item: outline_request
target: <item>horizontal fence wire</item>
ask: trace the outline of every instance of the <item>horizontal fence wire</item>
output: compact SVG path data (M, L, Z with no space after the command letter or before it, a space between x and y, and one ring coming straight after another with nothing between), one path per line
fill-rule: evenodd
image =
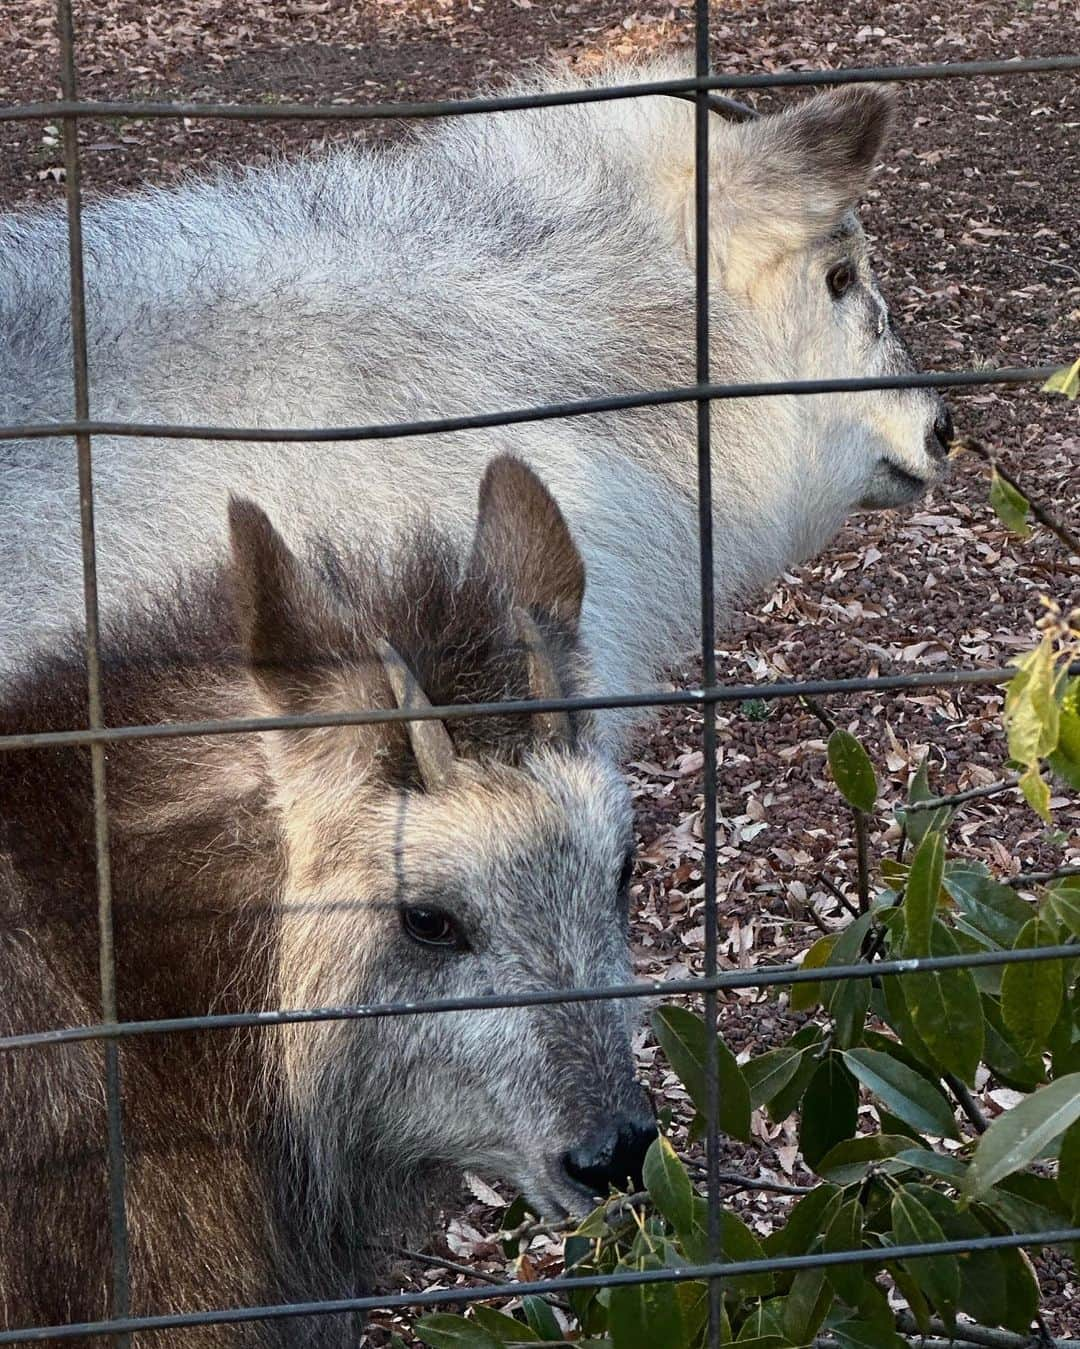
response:
M721 1279L840 1266L1018 1248L1028 1246L1057 1246L1080 1240L1080 1226L1043 1231L928 1243L899 1244L873 1249L848 1250L764 1259L733 1261L597 1275L564 1276L535 1281L509 1281L497 1284L316 1302L120 1318L103 1321L0 1331L0 1345L146 1331L157 1331L392 1309L439 1307L448 1304L498 1300L603 1287Z
M338 428L220 427L93 419L83 398L73 420L0 427L0 440L78 437L85 483L81 501L89 522L82 533L89 627L94 638L96 603L89 441L92 435L285 443L376 440L456 432L678 404L697 405L703 615L702 634L703 686L698 689L437 707L426 710L358 709L347 713L108 727L95 715L89 728L0 736L0 752L88 746L97 755L107 743L170 738L560 710L701 706L705 713L705 745L710 748L715 706L731 701L1003 683L1016 671L995 669L725 686L715 684L711 596L712 552L706 494L708 483L708 405L717 400L914 388L955 388L1044 382L1056 367L920 372L903 376L716 384L708 380L707 199L699 178L707 163L709 91L834 86L861 83L1026 75L1080 70L1080 56L725 75L708 73L708 0L695 0L696 75L684 79L428 102L256 105L224 103L78 100L69 0L58 0L65 96L59 100L0 107L0 122L63 119L69 140L67 187L72 235L73 321L77 384L85 378L85 315L75 293L76 249L80 220L77 120L114 117L252 120L402 120L559 107L657 95L677 95L694 101L699 185L696 216L698 265L695 291L696 383L691 386L606 395L516 409ZM897 976L912 972L987 967L1077 957L1076 945L863 963L808 970L795 966L716 972L714 929L703 977L495 996L185 1017L61 1028L0 1037L0 1050L10 1051L100 1040L113 1044L134 1036L593 1001L703 994L711 1008L718 991ZM118 1314L104 1321L0 1331L0 1345L111 1336L118 1347L133 1333L399 1308L416 1308L615 1285L706 1279L714 1289L724 1277L1028 1246L1056 1245L1080 1240L1080 1227L1047 1231L749 1261L722 1261L664 1269L325 1301L132 1317ZM123 1154L118 1131L108 1139L114 1198L123 1188ZM106 871L102 920L108 920L108 830L96 831L98 866ZM715 930L717 889L714 860L706 869L706 905ZM716 756L706 755L706 793L715 814ZM126 1308L127 1271L118 1264L115 1308ZM87 659L92 691L101 684L93 639ZM707 1186L711 1222L719 1211L718 1187ZM711 1092L710 1142L715 1141L717 1100Z
M453 720L476 716L534 715L547 712L698 706L750 700L770 701L784 698L925 688L1000 685L1016 675L1015 668L995 668L779 682L769 684L723 685L708 688L541 699L515 699L487 703L449 704L419 708L363 708L345 711L92 728L0 735L0 754L26 750L87 746L104 743L310 729L333 726L371 725L418 720ZM1070 674L1080 674L1080 661L1067 667Z
M113 420L77 420L0 426L0 440L53 438L83 434L172 439L204 439L284 443L381 440L491 428L667 405L777 396L808 396L836 393L919 388L957 388L973 386L1043 383L1061 367L1044 366L993 370L928 371L894 375L807 380L784 380L697 385L572 400L520 409L467 414L361 426L303 428L239 427L133 422Z
M959 969L988 968L1080 957L1080 944L1068 943L1060 945L888 960L806 969L792 964L748 972L740 970L670 981L644 981L627 984L419 1001L414 1000L364 1005L201 1015L188 1017L112 1023L24 1033L0 1037L0 1051L55 1046L87 1041L127 1039L142 1035L370 1019L604 1001L695 995L720 990L746 990L812 983L822 983Z
M984 76L1012 76L1080 70L1080 55L1064 54L1050 57L773 72L754 74L719 74L609 86L451 100L389 103L280 104L276 105L175 101L93 101L59 100L0 106L0 121L24 121L65 117L196 118L201 117L258 121L320 120L406 120L523 110L612 101L654 95L695 93L699 90L738 90L836 86L859 83L926 81Z

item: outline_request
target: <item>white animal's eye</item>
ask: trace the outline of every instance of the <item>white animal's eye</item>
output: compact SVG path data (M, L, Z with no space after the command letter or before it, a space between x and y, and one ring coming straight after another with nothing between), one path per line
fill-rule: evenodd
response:
M839 299L852 287L856 279L854 268L849 263L838 263L829 270L826 277L826 282L831 295L835 299Z
M442 910L423 907L405 907L400 910L402 928L410 939L422 945L460 950L467 950L467 943L455 921Z

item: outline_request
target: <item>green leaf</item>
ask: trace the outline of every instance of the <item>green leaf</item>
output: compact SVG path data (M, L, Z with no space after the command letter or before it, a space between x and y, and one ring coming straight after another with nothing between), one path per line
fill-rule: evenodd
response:
M706 1029L702 1019L682 1007L663 1007L654 1012L651 1020L654 1031L671 1065L680 1078L698 1110L703 1113L706 1109L705 1086ZM734 1056L720 1038L715 1036L718 1066L718 1124L722 1131L745 1142L750 1139L750 1093Z
M841 1349L911 1349L907 1341L894 1331L878 1323L853 1319L839 1323L833 1327L832 1333Z
M693 1188L684 1166L666 1137L658 1136L648 1148L643 1169L644 1184L655 1206L680 1236L689 1232L693 1225Z
M872 988L870 979L856 979L852 978L839 983L830 1004L830 1012L834 1022L834 1039L839 1048L847 1048L858 1043L862 1037L870 1002Z
M878 1007L878 1015L895 1033L909 1054L924 1065L931 1065L935 1062L932 1053L916 1030L910 1011L904 987L904 977L890 976L881 980L881 989L884 1005Z
M847 978L831 984L831 989L823 996L823 1001L834 1021L834 1039L840 1047L847 1048L861 1039L870 1002L872 988L871 979ZM826 967L856 965L874 917L868 912L855 919L839 934L826 963Z
M501 1344L508 1342L539 1342L541 1337L530 1326L515 1318L479 1304L474 1304L472 1310L475 1321Z
M709 1286L707 1282L696 1281L676 1284L676 1292L680 1307L686 1343L690 1345L700 1344L709 1316ZM732 1337L730 1325L727 1319L726 1311L721 1301L720 1313L721 1319L721 1343L728 1343Z
M980 1138L962 1189L968 1199L980 1197L1006 1176L1025 1167L1043 1153L1044 1149L1080 1118L1080 1072L1059 1079L1036 1092L995 1120Z
M857 738L846 730L839 728L831 733L827 746L827 753L830 770L839 790L847 802L855 808L867 813L873 810L877 796L877 780L870 758Z
M1063 367L1053 372L1042 387L1043 392L1058 392L1071 399L1076 399L1080 394L1080 358L1070 367Z
M1048 762L1052 770L1074 790L1080 790L1080 675L1068 682L1060 700L1060 713L1059 734L1056 749L1048 755Z
M944 835L951 818L952 811L945 806L932 810L914 810L901 807L896 810L897 818L904 828L909 841L917 848L929 830L934 830ZM935 796L928 786L928 760L924 756L909 786L907 799L910 807ZM891 882L895 877L887 872L883 863L882 874ZM908 868L904 868L902 878L905 884Z
M930 1085L923 1077L889 1054L871 1049L862 1048L844 1052L844 1059L851 1072L896 1115L921 1133L953 1138L958 1137L952 1110L942 1093Z
M904 900L904 909L906 924L905 955L924 956L930 954L930 934L940 896L944 869L945 845L943 837L935 831L928 831L913 857Z
M1031 533L1027 520L1030 507L1028 500L1014 487L1001 476L996 468L992 468L989 498L992 508L1008 529L1026 539Z
M686 1343L680 1307L674 1284L653 1282L633 1285L620 1284L610 1287L609 1327L614 1349L685 1349Z
M1006 687L1005 719L1010 757L1022 765L1034 765L1057 746L1059 732L1060 710L1056 694L1058 680L1054 640L1050 634L1045 634L1038 647L1018 662L1018 672Z
M852 1199L842 1205L824 1233L823 1248L827 1253L862 1249L863 1209L857 1199ZM857 1307L865 1289L867 1281L867 1267L855 1264L826 1266L826 1276L838 1295L851 1307Z
M880 1127L885 1135L905 1137L920 1148L924 1145L924 1138L912 1127L879 1104L877 1110Z
M981 870L961 864L951 863L945 868L944 887L957 907L977 929L991 938L998 946L1011 948L1020 930L1032 915L1031 905L1021 899L1012 888L1002 884Z
M562 1341L563 1332L549 1304L540 1297L531 1295L522 1297L522 1308L529 1326L542 1341Z
M804 1099L800 1131L800 1145L806 1165L813 1169L832 1147L843 1140L854 1136L857 1130L858 1093L854 1081L839 1054L830 1052L817 1067L808 1085Z
M907 1001L914 1025L937 1065L970 1084L981 1059L984 1046L983 1014L978 985L970 970L957 968L943 971L913 971L904 975ZM959 953L957 938L938 919L932 923L930 938L931 954L938 957Z
M1041 1055L1026 1056L1015 1043L1010 1032L1004 1023L998 1003L992 998L984 995L982 999L986 1042L983 1060L1005 1086L1024 1092L1030 1092L1045 1081L1046 1073Z
M887 1263L885 1268L906 1302L921 1334L924 1338L930 1334L930 1308L918 1283L901 1264Z
M917 1280L931 1302L942 1316L948 1320L953 1314L960 1293L960 1278L956 1257L949 1255L938 1255L929 1257L907 1258L903 1262ZM894 1238L899 1245L934 1243L944 1241L945 1237L938 1222L909 1186L897 1190L893 1197L891 1211Z
M816 1243L821 1233L827 1229L833 1214L839 1208L842 1198L840 1190L832 1184L823 1183L799 1200L792 1209L785 1224L775 1229L763 1242L764 1250L770 1256L807 1254Z
M743 1221L735 1213L725 1210L720 1213L720 1258L727 1262L763 1260L765 1253L760 1243ZM708 1206L705 1198L694 1195L694 1234L683 1242L687 1255L694 1263L709 1263L713 1258L708 1239ZM774 1275L766 1273L724 1277L724 1290L742 1296L765 1296L773 1291L775 1284Z
M499 1349L502 1343L475 1321L459 1315L439 1313L422 1318L414 1327L415 1333L433 1349Z
M814 980L792 984L789 1000L791 1011L809 1011L821 1001L822 993L821 985ZM827 964L833 947L837 939L837 934L829 934L816 941L809 949L801 964L803 970L819 969Z
M1001 1251L1005 1272L1005 1298L1008 1314L1003 1320L1003 1325L1017 1333L1027 1335L1038 1312L1041 1299L1041 1292L1038 1281L1026 1253L1018 1249Z
M1065 878L1050 888L1044 901L1043 911L1047 918L1057 923L1074 937L1080 938L1080 876Z
M965 1177L967 1170L967 1163L953 1155L938 1153L921 1147L907 1149L897 1153L896 1160L924 1173L944 1179L954 1186Z
M871 1164L879 1170L889 1170L894 1168L882 1167L879 1163L911 1150L911 1140L904 1135L868 1134L845 1140L835 1145L818 1163L817 1173L838 1185L848 1185L861 1180Z
M768 1106L768 1113L775 1123L783 1121L798 1107L817 1066L814 1054L804 1052L797 1069L791 1080L774 1095ZM810 1022L801 1028L788 1043L789 1047L819 1052L824 1037L821 1028Z
M1023 1053L1029 1055L1041 1051L1058 1018L1063 1001L1063 962L1059 960L1018 963L1005 967L1001 981L1001 1013L1006 1026L1016 1038ZM1013 950L1030 949L1056 944L1056 933L1041 917L1033 917L1018 934Z
M1060 1196L1054 1183L1046 1178L1031 1177L1029 1173L1019 1172L1000 1181L998 1185L987 1192L977 1207L981 1216L983 1212L998 1218L1007 1231L1049 1232L1060 1229L1066 1216L1059 1211ZM1053 1192L1053 1205L1049 1207L1025 1194L1011 1192L1007 1188L1017 1180L1043 1179Z
M794 1078L806 1049L794 1047L789 1043L781 1048L769 1051L742 1065L742 1073L750 1092L750 1099L752 1110L766 1105Z
M819 1269L807 1269L797 1273L783 1302L783 1333L792 1345L801 1345L812 1343L833 1302L833 1289L826 1279L824 1271Z
M1005 1296L1006 1270L999 1250L963 1252L957 1256L960 1279L959 1309L969 1313L983 1324L997 1326L1009 1315ZM988 1230L971 1211L961 1213L953 1199L927 1186L913 1185L909 1190L934 1216L947 1240L972 1240L988 1236Z
M1038 763L1032 763L1019 779L1019 787L1025 799L1034 811L1048 824L1052 824L1053 819L1050 807L1051 795L1049 786L1043 778Z

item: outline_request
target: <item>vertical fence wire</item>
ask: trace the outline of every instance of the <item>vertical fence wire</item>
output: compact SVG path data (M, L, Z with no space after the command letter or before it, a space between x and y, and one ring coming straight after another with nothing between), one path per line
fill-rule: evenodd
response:
M63 132L69 253L70 305L75 417L89 419L89 387L78 119L74 112L63 117ZM113 1316L125 1317L131 1309L119 1047L115 1040L104 1044L108 1180L112 1274L111 1280ZM85 621L88 720L91 730L104 727L101 667L91 439L84 431L76 435ZM98 910L100 991L103 1023L117 1023L116 970L114 943L105 748L100 742L90 745L90 757ZM73 103L77 98L74 30L71 0L58 0L62 96ZM111 1338L116 1349L128 1349L131 1337L120 1332Z
M707 386L710 376L709 269L710 244L709 225L709 96L707 90L699 89L694 100L695 179L695 382ZM701 397L696 403L698 513L699 523L702 679L705 686L713 686L716 678L711 463L711 402ZM714 988L704 994L706 1037L705 1079L707 1228L709 1261L716 1264L721 1258L720 1172L719 1163L719 1045L716 1031L718 998ZM713 979L718 967L716 705L708 702L703 708L704 799L703 804L705 923L704 974ZM695 0L695 75L706 78L710 72L709 35L709 0ZM709 1349L719 1349L722 1338L722 1287L719 1278L708 1279Z

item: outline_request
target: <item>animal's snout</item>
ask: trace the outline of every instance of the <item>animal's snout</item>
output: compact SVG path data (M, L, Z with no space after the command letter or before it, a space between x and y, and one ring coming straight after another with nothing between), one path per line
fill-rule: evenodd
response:
M953 421L947 405L941 402L933 426L934 435L942 457L947 454L954 438L954 430ZM939 453L935 448L934 452Z
M563 1155L562 1162L565 1172L574 1182L594 1195L606 1196L610 1186L622 1188L629 1184L634 1191L642 1188L642 1171L646 1154L657 1133L655 1120L643 1116L632 1118L615 1116L598 1126L583 1143Z

